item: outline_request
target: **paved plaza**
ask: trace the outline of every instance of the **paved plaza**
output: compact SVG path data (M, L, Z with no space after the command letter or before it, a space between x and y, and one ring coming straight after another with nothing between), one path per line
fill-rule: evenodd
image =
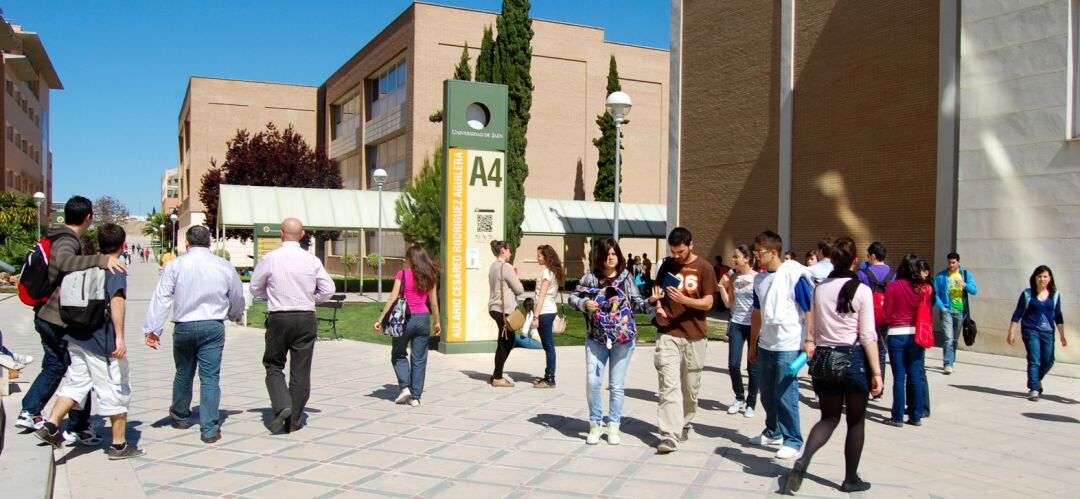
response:
M110 463L101 449L67 448L57 451L56 497L154 497L203 496L272 498L389 496L474 498L578 496L678 498L773 495L790 463L773 462L773 451L747 442L764 428L764 410L751 420L724 412L732 397L726 366L727 344L710 342L698 416L691 439L671 455L656 455L656 378L650 345L638 346L627 381L622 446L584 444L587 429L582 346L558 349L558 389L534 390L529 382L543 371L543 352L515 350L508 363L509 374L519 383L512 389L494 389L484 383L492 367L492 355L431 355L422 407L394 405L397 392L386 346L347 341L322 341L317 344L306 427L294 434L274 436L268 434L269 404L263 380L261 330L229 326L222 376L223 440L211 446L200 442L197 427L183 431L170 428L168 416L173 370L170 330L159 352L142 345L140 328L158 272L154 264L133 264L127 320L133 391L129 433L148 454L143 458ZM945 377L940 370L940 350L933 350L928 361L934 414L920 427L893 428L882 424L891 396L871 405L861 473L874 487L862 496L883 497L1065 496L1074 494L1080 483L1080 366L1059 364L1046 382L1047 395L1037 404L1024 399L1024 360L961 351L956 373ZM841 496L843 425L817 457L799 495L817 497ZM0 303L5 340L14 350L41 355L29 309L8 295ZM804 436L818 417L807 381L803 381L801 413ZM34 379L38 366L26 370L22 382ZM9 434L8 439L32 439L30 435Z

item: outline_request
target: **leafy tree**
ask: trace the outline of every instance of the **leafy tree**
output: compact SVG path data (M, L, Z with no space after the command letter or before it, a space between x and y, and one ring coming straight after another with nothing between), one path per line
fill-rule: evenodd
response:
M475 72L475 81L493 83L494 46L492 26L488 25L484 29L480 52L477 58Z
M396 203L396 218L405 241L423 247L436 257L441 253L442 187L443 151L437 148L432 162L425 158L423 166L419 174L411 179L402 192L401 196Z
M176 228L170 217L170 213L164 212L153 212L147 216L147 220L142 229L142 234L155 239L161 237L160 241L163 247L168 248L172 248ZM165 227L163 233L161 228L162 224Z
M93 213L95 222L103 224L108 223L118 224L126 220L130 215L128 208L120 201L110 196L102 196L93 202Z
M498 36L495 42L495 54L492 76L493 82L507 85L509 97L507 147L507 190L506 213L507 240L515 252L521 241L525 199L524 185L529 173L525 155L527 146L527 130L529 121L533 87L531 77L531 40L534 34L531 24L529 0L504 0L496 24Z
M218 166L215 160L211 160L211 168L203 177L199 196L206 209L206 226L216 227L219 201L219 184L342 189L341 169L335 162L328 159L323 151L314 151L291 125L282 132L273 124L269 122L264 131L252 134L245 130L238 130L234 138L229 141L224 163ZM252 237L252 229L228 229L225 236L246 240ZM330 233L321 236L333 238L335 234Z
M0 193L0 260L17 267L21 265L23 259L37 236L37 206L32 197L13 193ZM41 232L44 236L44 228Z
M598 151L598 158L597 165L598 171L597 178L594 188L594 200L610 202L614 201L615 185L615 168L616 126L613 116L605 110L596 120L601 132L601 136L592 140ZM621 89L615 56L611 55L606 91L608 95ZM625 119L624 124L629 122Z

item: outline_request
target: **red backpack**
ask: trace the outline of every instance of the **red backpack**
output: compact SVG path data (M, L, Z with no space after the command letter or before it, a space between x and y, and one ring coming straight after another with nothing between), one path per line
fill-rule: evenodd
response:
M888 283L894 280L895 270L890 269L884 280L879 280L868 266L860 271L867 277L872 291L875 322L875 326L880 326L885 324L884 313L885 289Z
M33 245L27 253L21 271L18 287L19 298L25 304L31 306L37 306L47 302L57 287L57 283L52 282L49 278L49 260L51 256L51 245L55 240L65 236L74 238L76 236L62 231L51 239L47 236L42 238Z

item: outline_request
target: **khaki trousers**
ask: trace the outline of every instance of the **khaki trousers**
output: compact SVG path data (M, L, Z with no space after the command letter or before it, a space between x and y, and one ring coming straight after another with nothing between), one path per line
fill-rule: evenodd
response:
M689 340L661 333L657 338L654 359L654 365L658 372L659 386L658 424L661 438L668 438L679 441L684 428L690 427L696 412L702 371L705 364L707 339Z

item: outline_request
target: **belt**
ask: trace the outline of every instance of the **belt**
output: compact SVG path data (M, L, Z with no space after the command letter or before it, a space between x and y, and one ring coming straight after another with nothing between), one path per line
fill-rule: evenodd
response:
M290 310L286 311L269 311L268 313L269 315L292 314L315 314L315 311L301 310Z

